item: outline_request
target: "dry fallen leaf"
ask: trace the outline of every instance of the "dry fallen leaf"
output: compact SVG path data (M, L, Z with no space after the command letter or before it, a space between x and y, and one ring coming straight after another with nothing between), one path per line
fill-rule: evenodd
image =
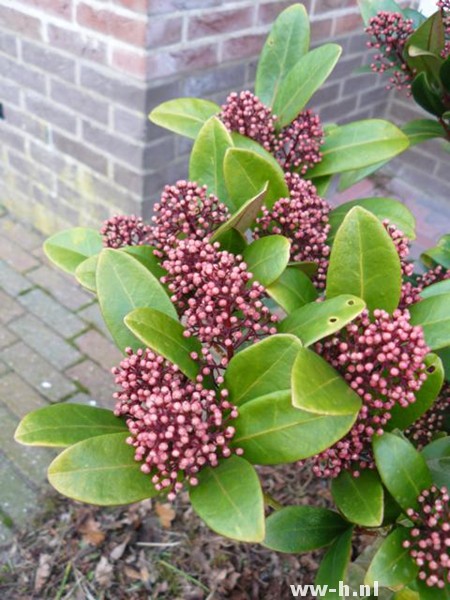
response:
M51 565L50 563L51 559L51 555L43 553L39 557L39 563L38 567L36 571L34 587L35 592L40 592L47 580L50 574L51 570Z
M100 530L99 523L92 517L88 517L80 526L79 524L78 530L82 535L84 541L93 545L98 546L104 541L105 537L105 533Z
M120 544L115 547L110 553L110 559L114 561L118 560L122 557L131 537L127 536L125 540Z
M141 580L141 574L140 572L133 568L128 566L124 566L124 571L127 577L131 579L137 580Z
M156 503L155 510L159 518L161 525L166 528L170 528L173 520L175 519L176 513L171 504L165 503L167 504Z
M112 574L113 568L111 564L110 564L105 556L102 556L96 567L95 572L95 578L99 585L103 587L108 587L112 580Z

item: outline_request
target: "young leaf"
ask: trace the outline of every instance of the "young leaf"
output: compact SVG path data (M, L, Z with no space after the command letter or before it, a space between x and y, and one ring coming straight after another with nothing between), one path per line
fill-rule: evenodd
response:
M335 512L324 508L308 506L288 506L272 513L266 520L266 535L263 545L275 551L289 553L301 553L328 546L351 526Z
M427 445L421 452L427 463L427 465L431 473L434 484L440 487L443 486L450 488L450 435L436 440Z
M265 288L267 292L288 314L305 305L316 300L318 296L317 290L307 275L299 269L290 265L284 271L278 279Z
M343 471L337 478L332 480L331 491L337 507L350 522L366 527L378 527L383 523L384 505L384 493L382 484L378 475L375 471L363 470L357 478L353 477L349 472Z
M295 337L290 335L274 335L248 347L234 356L231 360L225 373L225 381L224 386L229 392L230 401L234 404L239 406L251 400L279 391L290 390L292 366L302 343Z
M130 433L126 432L93 437L79 442L63 451L51 464L48 471L48 478L51 485L60 493L70 498L83 502L104 506L129 504L155 496L157 492L152 484L150 476L143 473L138 462L134 458L134 448L125 442Z
M199 369L198 361L192 359L190 355L194 352L201 356L201 344L195 337L184 337L185 330L179 321L157 310L148 307L135 309L125 317L125 324L130 330L142 343L167 359L172 363L178 366L183 373L193 381L197 375Z
M315 414L330 415L352 415L355 419L361 407L361 398L349 386L331 365L314 352L306 348L300 348L292 370L292 402L295 407Z
M125 422L117 417L111 410L72 403L65 403L43 407L27 414L19 424L14 437L17 442L27 445L55 447L65 447L91 437L113 433L118 433L127 430Z
M421 256L422 261L427 267L431 268L437 265L440 265L444 267L444 269L450 269L450 234L447 234L441 237L436 247L431 248L425 251Z
M261 542L265 535L264 510L263 496L258 476L254 468L245 460L237 456L233 456L222 460L216 468L207 467L201 470L198 475L199 484L190 488L190 500L195 511L212 530L228 538L248 542Z
M122 351L129 346L135 349L143 346L124 324L123 320L134 308L151 307L177 319L176 311L165 290L153 274L137 260L128 254L119 250L105 249L99 255L96 277L98 298L100 306L105 322L117 345Z
M255 85L255 93L264 104L271 107L275 104L276 98L283 80L298 61L309 49L310 37L310 29L308 16L305 7L300 4L294 4L283 11L273 24L260 56L257 69Z
M403 438L391 433L385 433L381 436L374 437L373 448L377 467L384 484L397 502L404 510L411 508L416 509L418 505L417 499L421 492L431 486L431 476L424 459L416 450L410 442Z
M247 265L247 270L253 275L253 279L265 286L269 286L279 278L285 269L289 261L290 255L290 241L286 238L280 235L270 235L256 240L249 245L243 252L243 258Z
M88 258L100 252L103 246L102 236L97 230L85 228L78 227L58 232L46 240L43 247L46 255L53 263L61 269L71 274L75 272L77 266Z
M322 560L315 579L315 586L327 586L327 591L324 597L328 600L332 598L341 599L338 591L339 587L339 583L345 580L347 570L351 557L353 528L349 528L333 541ZM337 592L331 592L330 589L335 589Z
M406 528L402 527L398 527L384 540L374 557L371 563L365 579L366 584L372 587L376 581L380 587L391 587L404 585L414 580L418 572L418 567L410 555L410 549L403 547L403 542L409 538L410 534Z
M239 408L239 416L233 423L236 430L235 436L231 442L234 447L243 449L246 459L255 464L270 465L294 462L317 454L331 446L348 433L355 420L355 415L334 416L318 415L292 407L290 390L272 393L250 401Z
M321 302L312 302L296 310L292 313L279 324L278 329L281 333L289 333L298 336L301 340L304 346L309 346L319 340L332 334L341 329L350 322L364 310L365 304L363 300L354 296L348 295L341 295L331 299Z
M208 186L208 193L214 194L232 210L237 207L232 203L228 199L227 191L225 186L223 166L225 154L228 149L233 147L233 143L230 135L224 124L216 117L211 117L204 125L198 134L191 153L189 167L189 175L191 180Z
M150 113L149 118L152 122L173 132L195 139L206 121L211 117L219 113L221 109L219 105L209 101L195 98L181 98L167 101L159 105Z
M342 48L336 44L325 44L309 52L300 58L281 83L273 107L273 111L277 116L276 127L280 129L294 121L317 90L322 86L333 70L342 52Z
M400 260L396 249L389 235L383 226L374 215L360 207L355 207L350 210L336 234L330 257L326 291L327 298L332 298L341 294L352 294L364 300L369 310L382 309L388 312L393 312L397 307L400 299L401 287L401 271Z
M427 73L432 81L438 77L439 69L442 62L440 55L445 45L445 28L441 11L436 11L420 25L420 27L410 35L406 43L404 53L404 57L410 68L420 75L423 72Z
M270 209L279 198L288 198L290 194L284 179L282 168L266 160L261 156L252 151L238 148L232 148L225 153L224 170L225 183L232 203L237 208L241 207L248 199L257 195L268 181L268 187L265 199L265 205Z
M441 359L436 354L429 354L425 359L427 378L423 383L420 389L415 395L417 400L406 407L402 407L397 404L390 410L391 414L391 418L387 424L387 429L390 430L396 429L405 430L425 413L432 406L440 391L444 380L444 370Z
M409 145L408 137L398 128L390 122L378 119L371 119L367 120L357 121L336 128L330 131L323 146L321 147L322 159L307 175L311 178L358 169L390 159L407 149Z
M410 307L411 319L411 323L422 327L427 345L433 350L441 349L450 345L450 314L449 310L450 302L450 293L430 297L415 304Z

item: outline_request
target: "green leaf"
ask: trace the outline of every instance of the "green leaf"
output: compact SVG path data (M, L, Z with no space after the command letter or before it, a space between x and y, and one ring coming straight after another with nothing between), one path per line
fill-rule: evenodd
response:
M430 587L423 581L418 578L417 577L416 582L417 589L419 593L414 599L406 598L403 600L450 600L450 586L448 583L444 589L437 588L436 586Z
M348 433L355 421L355 415L334 416L318 415L292 407L290 390L272 393L248 402L239 408L239 417L233 422L236 432L231 444L235 447L243 449L246 459L255 464L270 465L294 462L317 454L331 446Z
M300 58L281 83L273 105L273 111L277 116L276 126L279 130L293 121L303 109L317 90L322 86L333 70L342 52L342 48L336 44L325 44L309 52Z
M280 235L270 235L253 241L243 252L243 258L247 265L247 270L253 275L253 279L265 286L269 286L279 278L287 266L290 258L290 241L286 238Z
M387 424L387 429L390 430L397 428L401 430L405 430L425 413L432 406L440 391L444 380L444 370L441 359L436 354L429 354L425 359L427 378L423 383L419 391L415 393L416 401L408 406L404 408L397 404L390 410L391 418Z
M418 567L410 555L410 549L403 547L403 542L410 537L409 531L403 527L398 527L384 540L374 557L371 563L364 582L372 587L376 581L380 587L391 587L404 585L414 580L418 572Z
M300 4L295 4L282 11L272 26L271 30L263 48L258 62L255 85L255 93L264 104L271 107L275 104L276 98L283 81L292 68L296 65L298 61L309 49L310 37L310 29L308 16L305 7Z
M272 335L259 342L248 347L234 356L231 360L225 373L225 381L224 386L229 392L230 401L235 405L239 406L253 399L282 390L290 391L291 379L291 370L298 351L301 347L301 343L296 337L289 335Z
M318 270L318 263L311 261L303 261L299 262L292 262L288 263L288 267L294 267L299 270L306 274L309 278L313 278Z
M302 553L327 546L350 527L348 522L343 519L336 512L323 508L308 506L288 506L273 513L266 519L266 535L263 545L275 551L289 553Z
M373 441L374 454L377 467L384 484L398 504L405 510L409 508L418 508L417 499L420 493L431 485L431 476L424 459L416 450L411 443L403 438L391 433L385 433L381 436L375 437Z
M272 165L275 170L279 170L280 166L278 162L271 153L270 153L259 143L251 138L242 135L236 132L231 132L231 135L235 148L251 151L255 153Z
M160 259L155 256L155 248L149 245L144 245L140 246L126 246L120 249L134 257L150 271L159 280L163 276L167 274L165 270L160 265Z
M450 313L449 309L450 303L450 293L430 297L415 304L410 307L411 321L412 325L419 325L422 327L427 345L433 350L441 349L450 345Z
M424 299L444 294L450 294L450 278L436 283L429 286L425 288L420 292L420 296Z
M56 447L65 447L91 437L113 433L128 431L125 422L117 417L111 410L72 403L63 403L50 406L46 406L27 414L19 424L14 437L17 442L26 445Z
M232 204L238 209L249 199L257 195L268 181L268 188L265 199L265 205L270 209L279 198L289 198L290 194L284 179L282 168L266 160L261 156L252 151L236 148L232 148L225 153L224 172L225 181Z
M427 445L421 452L427 463L427 465L431 473L434 484L440 487L445 486L448 490L450 487L450 437L448 436L436 440Z
M316 300L318 294L316 289L307 275L297 268L292 266L286 268L279 278L270 285L265 288L267 292L288 314L305 305Z
M341 295L331 299L321 302L312 302L296 310L292 313L279 324L278 330L283 333L289 333L298 336L302 341L304 346L309 346L319 340L332 334L341 329L350 322L364 310L365 304L363 300L354 296L348 295Z
M441 137L445 139L445 132L442 126L438 121L430 119L417 119L409 122L402 126L402 131L409 137L410 143L410 147L429 140Z
M322 198L326 197L326 195L329 189L333 179L333 175L325 175L325 176L313 178L311 181L316 188L317 194Z
M377 473L369 470L363 470L357 478L353 477L349 472L343 471L337 478L332 480L332 485L331 487L332 495L337 507L350 522L366 527L378 527L383 523L384 505L384 493L381 481Z
M361 399L330 364L314 352L306 348L300 348L292 370L292 402L295 407L315 414L332 415L352 415L355 419L361 407Z
M117 345L122 351L129 346L135 350L142 345L126 326L123 321L126 315L136 308L152 307L172 317L177 318L175 309L163 287L152 273L137 260L128 254L119 250L105 249L99 255L96 278L99 302L104 320Z
M208 193L215 195L232 210L236 207L232 201L229 201L224 179L224 160L225 154L228 149L233 147L233 143L230 135L224 124L216 117L211 117L204 125L198 134L190 155L189 172L190 181L194 181L208 186ZM251 197L247 195L247 199Z
M199 371L198 361L191 359L191 352L201 355L201 343L195 337L184 337L185 330L179 321L157 310L148 307L135 309L125 317L125 324L130 330L142 343L167 359L173 364L177 365L184 374L194 381Z
M99 253L103 246L103 242L101 234L97 230L79 227L58 232L46 240L43 247L46 255L53 263L61 269L73 275L78 265L91 256Z
M76 268L74 273L77 281L84 287L90 291L96 293L96 272L98 261L98 255L94 255L81 262Z
M209 467L201 470L198 475L199 485L190 488L190 500L195 511L212 530L228 538L248 542L261 542L265 535L264 508L263 496L258 476L254 468L245 460L237 456L232 456L221 461L218 467L214 468Z
M152 122L173 132L195 139L206 121L214 115L219 113L221 109L219 105L209 101L195 98L180 98L178 99L166 101L159 105L150 113L149 118Z
M356 206L360 206L377 217L382 222L387 219L399 229L410 239L415 239L415 218L409 209L401 202L395 199L378 197L371 197L350 201L340 205L329 213L329 221L331 228L327 242L331 244L339 227L350 210Z
M436 81L438 78L439 68L442 63L442 59L440 55L445 45L445 29L442 16L441 11L437 11L424 21L417 30L410 35L406 43L404 51L404 56L407 63L411 69L420 74L423 72L427 73L431 81Z
M51 485L60 493L68 497L79 501L102 506L119 505L132 503L155 496L157 492L152 484L150 476L143 473L138 462L134 460L135 449L125 442L130 432L123 432L93 437L79 442L63 451L51 464L48 471L48 478Z
M445 234L447 235L442 236L436 246L425 251L421 256L423 263L428 267L433 267L437 265L441 265L446 269L450 269L450 234Z
M432 88L425 72L422 72L414 78L411 87L412 94L416 103L420 105L423 109L432 114L439 117L447 110L441 100L440 94Z
M373 214L358 206L350 210L336 234L330 257L327 279L326 295L328 299L343 294L352 294L364 300L369 310L380 309L391 312L397 308L400 299L401 287L401 271L400 260L393 242L384 227Z
M244 251L248 244L245 236L234 228L231 228L226 231L220 235L220 239L216 241L220 242L220 249L225 250L233 254L238 255L242 255Z
M375 16L379 11L394 12L398 12L402 14L402 9L399 4L393 0L358 0L359 7L361 12L361 15L366 25L369 23L370 18Z
M267 183L257 195L246 202L224 223L216 230L211 238L211 242L220 241L222 236L231 229L238 231L239 233L244 234L254 222L263 205L267 190L268 185Z
M443 63L440 70L440 79L447 92L450 92L450 55ZM449 110L443 116L448 119L449 117Z
M345 581L346 575L352 552L352 542L353 528L349 528L333 541L322 560L315 579L315 586L327 586L327 592L322 597L328 599L335 598L340 600L339 589L340 582ZM337 590L331 593L330 589Z
M413 24L415 29L416 29L426 20L426 16L417 10L410 8L404 8L403 10L403 14L405 18L413 20Z
M441 359L444 369L444 373L446 381L450 382L450 346L437 351L436 353Z
M399 154L408 148L409 144L408 137L398 128L390 122L379 119L369 119L354 122L338 127L329 132L321 149L323 160L307 173L309 178L339 173L361 168L388 160Z

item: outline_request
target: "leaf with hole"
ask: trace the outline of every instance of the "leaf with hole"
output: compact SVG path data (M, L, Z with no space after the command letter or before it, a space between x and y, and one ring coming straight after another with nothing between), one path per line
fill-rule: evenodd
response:
M267 287L278 279L286 268L288 264L290 256L290 241L282 235L270 235L253 241L243 252L243 259L247 265L247 269L252 275L254 280Z
M411 321L412 325L421 325L427 345L433 350L437 350L450 346L450 313L449 309L450 303L450 293L434 296L425 299L415 304L410 307Z
M152 122L171 131L190 138L195 139L203 126L208 119L220 112L220 106L210 101L194 98L178 98L180 99L171 100L164 102L151 111L149 118Z
M46 240L43 247L46 255L53 263L61 269L73 275L80 262L81 263L88 258L97 254L103 249L103 240L101 235L97 230L80 227L60 231Z
M288 314L305 305L316 300L318 296L317 290L307 275L302 271L296 267L291 266L286 268L279 278L270 285L266 287L266 291Z
M383 523L384 507L384 490L380 479L378 475L375 471L367 470L362 470L359 476L355 477L347 471L342 471L338 477L332 480L331 491L336 506L350 522L366 527L378 527Z

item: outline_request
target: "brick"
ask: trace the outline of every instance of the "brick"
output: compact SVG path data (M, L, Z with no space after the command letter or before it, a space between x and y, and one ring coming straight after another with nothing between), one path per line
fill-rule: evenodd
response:
M114 212L118 209L125 214L134 214L139 213L139 203L131 194L129 190L125 191L119 189L108 180L98 177L96 174L84 172L81 179L85 196L104 202L109 209L105 208L107 214L104 218L111 215L110 213ZM91 200L89 199L89 205L91 208Z
M315 46L319 41L330 38L333 26L333 19L322 19L320 20L315 20L311 22L311 40Z
M96 302L91 305L81 310L78 314L84 321L90 325L93 325L106 336L111 339L108 328L106 326L101 314L98 303Z
M35 316L42 320L46 324L65 338L70 338L86 329L86 324L72 312L60 304L44 291L36 288L27 293L20 296L19 299L20 304Z
M80 392L71 397L65 401L65 403L84 404L84 405L95 406L97 405L97 401L92 398L92 397L85 393Z
M0 121L0 133L2 145L7 145L19 151L25 152L25 139L23 135L14 130L7 124L3 121Z
M145 176L141 173L133 170L120 164L114 164L113 177L115 183L137 195L141 196L145 196L146 182L150 176Z
M147 13L149 8L149 0L112 0L117 5L125 8L135 12Z
M0 28L15 32L25 37L29 37L35 39L41 39L41 21L34 17L30 16L23 12L3 6L0 12Z
M94 150L85 144L69 138L59 133L55 132L53 136L53 142L56 148L65 154L68 155L91 168L95 171L106 175L108 171L108 161L102 154Z
M147 25L147 33L146 48L159 48L177 43L181 41L182 29L183 18L178 16L173 18L163 18L159 17L155 18L150 18Z
M47 13L51 13L58 17L70 20L71 18L71 7L72 3L71 0L21 0L22 2L34 7L41 9Z
M105 97L109 102L113 98L115 102L127 106L128 108L143 112L148 111L147 93L145 88L136 84L126 82L122 79L116 77L112 77L98 70L85 66L81 67L80 81L81 85L90 91L95 92Z
M7 324L12 320L17 318L24 314L24 310L22 306L13 298L0 289L0 304L1 308L0 313L0 322Z
M43 169L40 165L36 165L29 157L9 151L8 154L8 165L18 171L23 177L27 177L31 181L39 182L39 185L51 190L54 188L54 175L47 169Z
M22 53L23 61L27 64L31 64L55 76L71 82L75 81L76 64L74 59L69 58L47 47L42 47L33 43L22 41Z
M152 15L172 12L176 10L191 9L200 8L204 9L221 5L222 0L148 0L148 14Z
M31 269L37 267L39 263L36 258L17 244L7 237L1 236L0 239L0 260L3 260L17 271L22 273L23 272Z
M224 90L228 93L231 89L243 89L246 78L246 69L244 64L220 67L210 70L195 73L191 75L187 75L182 84L182 95L196 97L201 97Z
M4 290L8 294L14 297L17 296L32 287L30 282L24 277L13 269L4 261L0 259L0 288Z
M6 327L5 326L0 324L0 349L2 349L7 348L7 347L12 345L16 340L17 342L17 337Z
M97 39L97 36L80 35L78 31L68 29L49 24L47 28L49 41L51 45L76 55L77 57L103 64L107 63L107 47L105 43Z
M0 82L2 97L3 108L4 116L7 121L8 117L8 107L9 103L18 105L20 102L20 88L15 83L7 81L2 79Z
M143 150L141 145L116 137L103 129L95 126L87 121L83 121L82 126L83 139L87 142L95 146L117 158L138 168L142 164L143 156Z
M27 67L26 65L17 63L9 59L5 56L0 56L0 72L3 77L13 80L20 84L23 88L35 90L37 92L44 94L46 89L45 76L35 69Z
M17 472L10 461L2 457L2 461L0 467L0 478L2 482L1 501L2 499L2 510L13 520L14 524L18 528L22 528L25 521L29 519L38 504L38 495L31 485L22 477Z
M357 98L356 96L350 97L343 101L339 103L339 110L342 115L346 116L340 119L340 123L351 121L353 119L348 115L355 109L357 102ZM332 104L327 106L319 111L320 117L322 122L331 121L336 118L336 106Z
M257 22L258 25L271 25L280 13L287 8L293 4L290 0L285 1L281 1L276 0L276 1L263 4L259 5L258 9ZM307 3L304 0L302 3L308 11Z
M55 299L68 308L72 310L76 310L92 302L92 297L82 290L76 285L72 283L69 279L47 266L43 266L26 275L35 285L37 285L43 288L51 294Z
M323 86L314 94L314 110L317 111L321 105L327 104L336 101L337 98L339 98L340 92L341 83L334 83Z
M78 5L77 12L77 21L80 25L97 31L105 35L140 47L144 47L146 40L146 25L144 21L126 17L110 11L101 9L97 10L90 6L82 3Z
M17 52L17 37L6 33L7 32L3 32L0 36L0 52L7 54L16 59L18 53Z
M26 414L43 406L49 405L44 398L25 382L22 377L15 373L11 372L0 378L0 397L10 411L20 418L23 418Z
M314 14L319 14L340 9L351 7L357 5L357 0L315 0L314 5Z
M160 138L164 136L165 132L159 127L150 122L146 114L138 113L129 111L121 107L115 107L113 114L113 125L114 131L124 136L143 142Z
M356 30L360 31L364 26L363 21L359 13L355 14L346 15L340 18L336 19L334 31L334 35L337 36Z
M64 200L65 207L64 210L66 213L66 206L78 206L74 211L72 222L78 222L80 218L80 214L84 214L83 225L98 229L100 223L110 217L112 212L115 213L120 212L112 204L109 206L98 201L90 183L91 180L86 178L87 173L83 175L79 177L79 181L89 181L89 184L84 183L80 184L83 189L82 195L76 190L66 185L60 179L57 183L57 193L58 199Z
M79 350L88 357L96 362L104 369L108 371L114 366L120 363L123 357L121 353L113 343L98 332L92 329L73 340L75 343Z
M17 128L33 137L44 142L48 139L49 133L49 126L46 122L37 119L26 111L23 111L19 109L10 107L8 111L8 123L9 125ZM15 150L20 150L20 148L15 148Z
M76 392L77 390L76 386L56 369L28 346L22 342L19 342L3 350L0 354L1 359L25 381L51 402L57 402Z
M1 377L7 373L8 371L9 373L9 367L2 361L0 361L0 377Z
M188 39L197 39L206 37L212 35L225 34L247 29L252 25L254 13L254 7L246 7L241 9L237 8L218 12L209 12L189 17L188 34Z
M247 35L242 35L238 37L234 37L224 41L222 48L222 59L226 61L229 60L235 60L258 55L264 43L267 34L249 34Z
M112 66L126 73L142 80L146 80L148 68L147 63L147 55L133 51L126 50L121 48L117 48L112 50Z
M68 162L66 158L62 152L58 152L56 147L40 144L30 139L30 155L34 161L48 168L55 176L59 176L67 181L71 181L75 180L76 174L76 169L72 162ZM53 138L53 142L55 142L55 137L58 141L62 139L68 140L60 134L54 132Z
M181 49L180 48L163 51L150 55L148 63L148 75L150 79L156 79L182 73L188 71L210 67L218 63L217 46L213 41L211 44Z
M83 386L89 395L96 401L98 405L107 408L113 408L115 403L113 398L113 394L116 390L114 382L114 377L91 360L86 360L81 363L67 370L66 375Z
M107 125L109 118L109 106L108 102L99 99L90 94L80 90L78 87L71 86L59 81L52 80L50 94L52 99L63 106L70 107L70 110L78 113L100 123Z
M40 96L33 94L26 94L26 107L31 113L52 124L64 130L73 134L76 134L77 130L77 121L74 115L67 111L62 109L46 99Z

